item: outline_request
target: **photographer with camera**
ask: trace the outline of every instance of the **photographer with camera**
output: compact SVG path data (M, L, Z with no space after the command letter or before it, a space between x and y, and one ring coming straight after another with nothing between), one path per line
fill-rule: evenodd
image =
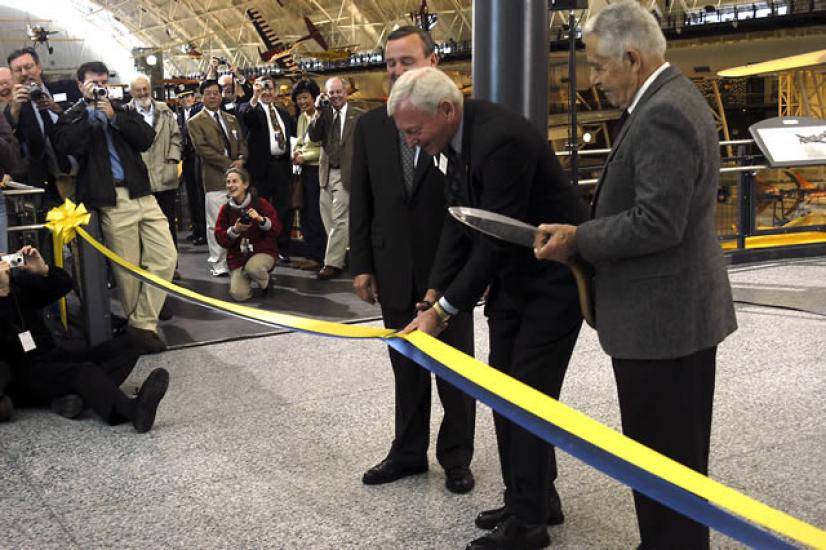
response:
M151 191L148 171L139 153L150 149L156 133L135 110L128 110L108 97L106 91L109 75L107 67L102 62L86 62L77 71L78 82L86 102L72 107L59 120L54 133L55 145L60 152L74 155L80 162L77 184L77 200L90 209L97 209L100 215L100 224L105 242L112 251L131 263L139 266L169 282L172 278L177 257L168 222ZM157 333L158 317L166 297L165 292L143 283L117 267L114 271L117 280L121 303L128 318L127 331L146 353L157 353L167 348Z
M221 89L222 99L221 110L238 117L239 107L242 103L249 101L253 94L253 87L243 74L238 71L226 58L212 57L208 68L206 80L217 80ZM222 65L227 67L228 73L218 76L218 70Z
M148 432L154 423L157 408L168 387L169 373L163 368L155 369L148 376L135 398L128 397L119 388L133 370L140 353L128 338L115 339L91 348L71 350L56 346L41 314L42 309L68 293L72 288L72 280L63 269L45 263L37 249L27 246L0 261L0 398L0 421L11 416L13 403L19 406L40 407L51 405L54 411L68 418L77 417L87 405L104 420L113 425L130 420L138 434Z
M292 173L292 139L296 134L294 121L288 112L275 104L276 88L274 79L270 76L261 76L254 82L252 99L240 107L241 119L245 129L249 152L247 167L259 196L268 200L275 208L285 228L278 240L279 252L283 262L289 262L289 237L290 205L290 185Z
M56 151L53 145L53 130L62 111L80 98L80 92L75 81L67 80L45 83L42 77L42 68L38 54L32 47L12 51L7 59L14 80L11 101L5 110L5 115L15 132L16 137L20 143L25 165L20 179L26 184L45 189L42 208L47 209L61 203L63 199L74 195L74 181L78 168L77 160Z
M250 187L249 175L245 169L231 168L226 172L227 203L220 208L215 228L215 237L219 244L227 250L227 259L230 270L230 296L237 301L246 301L252 297L251 281L255 281L264 295L269 291L269 275L274 267L278 254L277 238L283 229L277 213L265 198L258 196L255 189Z

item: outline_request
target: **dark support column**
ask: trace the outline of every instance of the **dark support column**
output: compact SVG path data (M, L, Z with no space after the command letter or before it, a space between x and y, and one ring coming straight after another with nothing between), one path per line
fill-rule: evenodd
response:
M738 183L737 187L738 199L738 226L737 249L746 249L746 238L752 235L756 226L755 221L755 176L753 172L740 172L738 176ZM747 147L744 145L738 145L737 152L738 164L743 165L749 162L747 152Z
M79 245L80 288L82 297L82 315L86 330L87 341L89 345L96 345L112 338L112 334L109 291L107 285L107 266L105 258L84 240L78 237L76 241ZM84 228L92 237L102 242L98 214L93 211L90 223Z
M548 106L548 70L549 58L548 23L548 0L473 0L473 46L472 67L473 97L501 104L525 116L545 135L547 134Z

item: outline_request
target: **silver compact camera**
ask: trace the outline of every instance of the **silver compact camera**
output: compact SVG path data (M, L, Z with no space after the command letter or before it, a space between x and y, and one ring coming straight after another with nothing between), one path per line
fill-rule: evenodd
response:
M105 87L95 85L91 90L92 96L96 99L101 99L109 96L109 90Z
M0 257L0 261L6 262L12 268L22 267L25 262L24 256L19 253L15 253L11 254L3 255Z
M331 105L330 97L323 93L318 96L317 101L317 107L330 107Z

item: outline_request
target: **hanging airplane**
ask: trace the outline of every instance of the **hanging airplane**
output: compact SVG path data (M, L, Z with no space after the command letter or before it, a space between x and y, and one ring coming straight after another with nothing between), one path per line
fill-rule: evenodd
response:
M250 8L246 12L247 15L265 46L266 50L262 52L260 48L258 50L261 60L266 63L274 62L281 66L287 76L294 77L300 75L301 71L296 62L292 54L293 45L289 45L282 42L278 35L272 30L260 11L254 8Z
M50 45L48 36L59 33L61 31L51 31L40 25L27 25L27 33L28 37L32 42L35 48L40 44L45 44L50 55L54 53L54 48Z

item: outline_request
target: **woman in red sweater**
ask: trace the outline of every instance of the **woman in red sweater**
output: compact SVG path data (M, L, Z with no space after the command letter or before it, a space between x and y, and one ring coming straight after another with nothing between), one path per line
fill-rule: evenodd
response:
M265 295L269 286L269 275L275 264L278 255L277 238L282 229L282 225L273 207L266 199L258 197L254 189L250 189L249 176L247 170L232 168L226 171L226 183L228 194L228 202L220 208L215 227L215 236L218 243L227 250L227 261L231 271L230 294L235 301L248 301L252 296L251 282L255 281Z

